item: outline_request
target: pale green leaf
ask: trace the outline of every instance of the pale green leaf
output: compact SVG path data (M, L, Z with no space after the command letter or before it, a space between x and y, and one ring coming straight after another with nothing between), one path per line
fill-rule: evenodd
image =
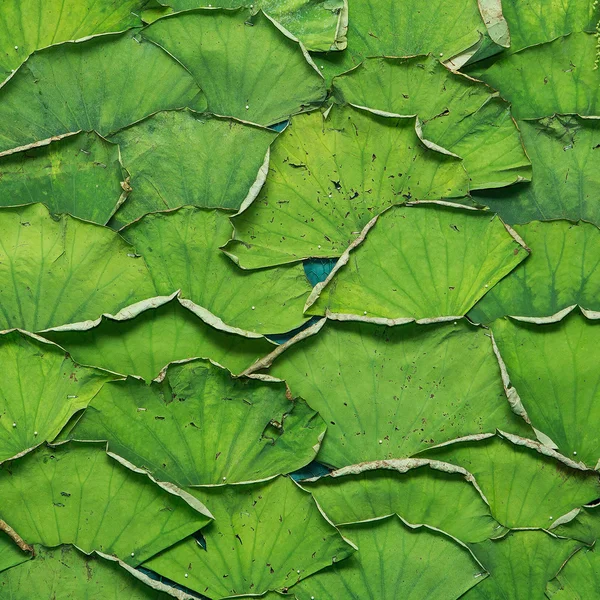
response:
M193 77L169 55L149 42L142 43L130 33L118 35L97 36L86 41L57 45L33 54L0 89L0 153L70 133L95 130L102 135L107 135L160 110L188 107L202 111L206 105L205 98Z
M0 471L1 517L14 528L27 543L51 546L73 544L85 552L99 551L116 556L128 564L135 566L195 532L208 522L210 513L198 502L195 509L172 490L161 489L145 475L131 471L107 455L101 444L79 444L71 442L54 448L42 447L20 459L4 465Z
M82 133L53 142L49 145L5 156L0 158L0 206L12 206L41 201L54 213L68 213L79 218L105 225L117 208L119 201L126 199L120 184L125 178L119 159L119 147L92 133Z
M600 496L600 485L597 474L576 468L574 463L562 460L550 450L535 442L512 437L513 442L498 435L483 440L462 442L426 452L425 457L460 465L472 474L489 503L493 517L508 528L548 528L558 518Z
M108 450L150 473L156 480L173 482L180 486L232 483L260 480L299 469L314 459L326 428L321 418L300 399L291 400L286 396L286 383L233 378L229 372L206 361L194 361L181 365L172 365L161 382L148 386L142 381L131 378L105 386L71 432L69 437L81 440L108 440Z
M411 524L425 524L441 530L464 542L478 542L501 535L503 529L491 516L489 508L477 488L472 476L466 471L444 463L415 459L381 461L350 466L317 479L301 482L302 487L311 492L328 517L337 525L359 522L382 517L395 513Z
M234 240L227 245L227 250L243 268L255 268L297 261L310 257L339 257L372 218L391 205L407 201L462 197L468 190L468 178L460 159L428 149L416 135L414 119L382 117L348 107L334 106L326 118L318 112L296 117L273 144L269 171L266 182L254 203L233 219L235 229Z
M148 382L158 376L167 363L196 357L208 358L222 365L234 373L239 373L273 349L273 345L265 339L248 338L214 328L182 306L177 299L166 298L155 308L149 308L131 319L123 320L104 318L98 326L86 331L53 331L44 333L44 337L53 340L68 351L79 363L96 366L115 372L144 378Z
M259 177L264 177L261 170L270 144L276 136L275 132L231 120L199 115L187 110L159 113L111 137L111 141L119 143L123 163L131 177L129 183L133 190L111 222L111 226L120 227L150 212L188 205L238 210L250 192L254 193L253 186Z
M286 380L294 395L300 395L325 419L329 429L319 453L319 461L338 467L369 461L412 456L428 448L466 436L494 432L497 427L528 434L527 424L512 412L503 390L499 367L486 331L460 320L453 324L419 326L415 324L387 327L364 323L329 322L318 334L292 344L274 363L268 373Z
M228 10L200 9L160 18L143 31L143 37L161 47L177 59L194 77L206 95L209 111L222 116L230 116L265 125L278 123L324 100L326 91L323 79L307 59L301 46L282 32L262 12L249 19L246 10Z
M209 598L223 598L236 595L260 595L269 590L283 590L334 562L342 561L355 550L324 517L310 495L302 490L288 477L280 477L265 483L218 487L191 491L204 502L209 502L216 520L203 530L205 549L194 539L184 541L146 562L144 566Z
M47 208L40 204L0 209L0 283L0 329L19 327L32 332L98 317L105 312L116 312L121 308L144 298L156 295L148 270L142 259L135 256L132 248L117 234L105 228L64 215L57 218L50 218Z
M175 211L149 214L122 231L123 236L135 246L137 252L143 256L147 264L158 294L167 295L181 289L182 296L209 311L227 324L250 332L271 333L287 332L302 324L308 318L303 315L303 307L311 288L301 265L250 272L243 272L219 249L231 236L231 224L227 213L217 210L186 207Z
M467 549L443 533L426 527L412 528L395 516L374 521L340 527L342 534L356 543L359 550L345 561L319 572L290 589L298 600L336 600L340 597L385 600L421 600L428 598L439 600L454 600L481 581L486 574Z
M0 334L0 361L3 371L2 385L0 391L0 462L24 454L45 441L52 441L75 413L86 407L105 382L115 378L106 373L77 365L63 350L56 346L17 331Z
M509 104L484 84L449 70L432 56L416 56L407 58L377 58L367 59L353 71L334 80L334 91L340 99L351 104L398 115L418 116L421 126L422 138L462 158L470 180L470 190L505 186L520 181L531 179L531 165L524 151L519 134L511 115Z
M486 205L496 212L509 224L524 223L534 220L548 220L562 218L573 220L583 219L600 225L600 201L598 195L600 184L600 124L597 120L580 118L573 115L558 115L554 117L519 122L525 146L533 164L533 177L530 183L519 184L499 190L480 190L473 195L478 203Z
M485 212L433 204L392 207L380 216L377 221L363 230L364 240L340 260L317 297L317 288L307 303L309 314L331 316L335 318L372 318L388 321L463 316L488 291L528 256L528 251L506 228L498 217Z
M591 310L600 310L600 301L600 232L596 226L583 222L552 221L548 222L534 222L524 225L515 226L515 230L525 239L532 255L484 296L469 313L469 317L476 322L490 323L497 318L508 315L532 318L550 317L575 304Z

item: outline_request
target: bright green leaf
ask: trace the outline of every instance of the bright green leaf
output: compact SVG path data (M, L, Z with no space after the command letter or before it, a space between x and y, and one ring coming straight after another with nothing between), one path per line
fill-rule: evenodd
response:
M550 582L546 594L552 600L585 600L597 597L600 586L600 556L597 545L593 548L583 548L567 561L555 579Z
M193 490L194 495L211 505L216 520L202 531L207 545L205 550L194 538L184 541L145 563L144 566L209 598L221 598L244 594L260 595L269 590L282 590L335 562L342 561L355 550L324 517L310 495L302 490L287 477L280 477L267 483L230 486Z
M32 555L20 549L17 545L6 533L2 532L0 535L0 572L20 564L30 559ZM1 581L2 575L0 575L0 589L2 589L2 583Z
M143 37L163 48L183 64L199 83L206 95L209 111L222 116L230 116L265 125L277 124L292 115L303 111L325 99L324 81L314 66L308 62L303 50L297 42L289 38L261 13L249 19L246 10L228 10L201 9L163 17L142 31Z
M446 68L434 56L417 56L406 58L369 58L351 72L334 80L334 90L340 99L353 105L398 115L418 116L423 138L463 159L465 168L470 178L470 189L502 187L516 182L531 179L531 165L525 153L508 104L485 85Z
M255 194L254 188L264 177L262 169L269 146L277 134L269 130L243 124L236 121L200 115L187 111L160 112L110 138L119 144L123 163L131 176L130 183L132 190L125 203L111 221L111 226L120 227L150 212L188 205L238 210L249 193Z
M258 272L245 272L235 266L219 248L226 243L232 233L229 215L224 211L185 207L179 210L147 215L122 231L124 236L146 260L158 294L167 295L181 289L182 296L209 311L228 325L252 332L277 333L289 331L300 325L307 319L303 314L303 307L311 288L301 265L263 270Z
M565 515L562 521L557 521L552 529L555 534L559 536L578 540L590 546L595 544L596 540L600 538L600 512L597 507L598 505L597 499L593 505L585 506L580 509L576 509L569 515Z
M326 118L318 112L296 117L273 144L269 171L266 182L254 203L233 219L235 229L234 240L227 245L227 250L243 268L255 268L297 261L310 257L339 257L372 218L390 206L412 199L419 200L462 197L468 190L468 177L459 159L428 149L417 136L413 119L382 117L348 107L334 106Z
M462 316L488 291L528 256L528 251L506 228L498 217L485 212L433 204L422 204L413 206L393 206L363 230L364 240L356 247L343 255L324 286L318 285L307 303L308 314L329 316L333 318L372 318L391 322L406 320Z
M157 111L187 106L202 111L207 104L195 80L177 61L151 43L142 43L130 33L120 35L99 36L77 43L66 43L36 52L0 89L0 153L70 133L95 130L103 136L116 131Z
M439 600L454 600L479 582L486 573L467 549L441 532L423 526L413 529L395 516L369 522L340 527L341 533L356 543L360 550L345 561L319 572L295 586L292 590L298 600L336 600L340 597L385 600L421 600L428 598Z
M0 206L12 206L41 201L54 213L68 213L79 218L105 225L125 195L120 183L125 179L119 158L119 147L92 133L82 133L53 142L49 145L13 154L0 158Z
M141 299L155 295L153 284L143 259L136 257L131 247L117 234L105 228L64 215L55 219L50 217L47 209L39 203L22 207L0 209L0 229L2 236L0 243L0 330L16 327L34 331L95 318L106 312L116 312L121 308Z
M97 327L84 331L53 331L44 333L44 337L52 340L67 350L79 363L96 366L126 375L135 375L143 378L148 382L158 376L163 368L172 362L197 357L211 359L235 373L239 373L273 349L273 345L266 339L248 338L214 328L182 306L177 299L161 298L158 306L149 308L131 319L123 320L104 318Z
M130 378L104 387L72 431L70 437L81 440L107 440L109 451L146 470L157 480L173 482L181 486L247 482L297 470L314 459L326 428L322 419L301 400L288 400L285 383L233 378L229 372L206 361L195 361L182 365L171 365L162 382L148 386L142 381Z
M104 448L98 445L69 443L55 448L40 448L17 461L5 464L0 471L1 517L12 526L27 543L55 546L67 543L75 545L87 554L95 550L116 556L128 564L135 566L193 533L209 522L210 513L198 502L193 502L195 509L172 489L162 489L143 474L132 472L107 455Z

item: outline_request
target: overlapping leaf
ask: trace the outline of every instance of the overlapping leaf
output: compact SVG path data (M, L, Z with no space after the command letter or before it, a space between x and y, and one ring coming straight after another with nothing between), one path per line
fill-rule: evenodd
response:
M238 210L249 194L251 199L264 177L264 161L271 142L276 136L275 132L229 120L200 115L189 111L172 111L159 113L111 137L111 141L119 143L123 163L131 176L129 183L132 190L123 206L111 221L111 226L120 227L150 212L188 205Z
M307 302L308 314L329 316L333 318L367 318L391 323L407 320L462 316L491 288L528 256L528 252L521 241L512 236L498 217L482 212L435 204L422 204L408 207L402 206L392 207L363 230L361 243L341 258L323 287L317 287Z
M273 345L263 337L249 338L215 328L181 305L177 298L155 298L157 304L124 321L105 317L97 327L84 331L53 331L44 333L44 337L53 340L68 351L79 363L97 366L119 373L141 377L149 382L160 374L161 370L169 363L196 357L210 359L222 365L234 373L239 373L273 349Z
M93 133L82 133L53 142L49 145L13 154L0 158L0 206L13 206L42 201L53 213L68 213L79 218L105 225L126 196L120 183L125 179L119 158L119 148Z
M274 363L268 373L286 380L293 394L307 399L326 421L328 430L319 454L319 461L338 467L369 461L412 456L428 448L466 436L494 432L497 427L527 433L527 424L513 413L504 395L498 365L485 330L473 328L462 320L452 324L420 326L413 324L390 328L364 323L329 322L318 334L292 344Z
M208 310L228 325L252 332L271 333L286 332L302 324L307 319L303 315L303 306L311 287L300 265L264 270L253 273L243 272L218 248L227 242L231 233L231 225L227 213L216 210L185 207L176 211L150 214L121 231L125 238L132 243L147 263L158 294L167 295L181 289L182 297Z
M198 501L189 503L178 495L160 488L144 475L133 472L107 456L102 445L69 443L55 448L41 448L16 461L2 467L0 474L0 494L2 498L0 517L10 524L26 542L53 547L66 543L75 545L85 552L99 551L116 556L128 564L135 566L159 552L191 534L210 521L210 513Z
M13 540L6 533L2 532L0 535L0 572L20 564L30 559L31 555L29 552L21 550Z
M324 81L297 41L289 38L261 13L248 20L247 10L232 10L199 9L168 16L158 20L143 31L143 37L163 48L185 66L199 83L206 95L209 111L218 115L229 116L265 125L275 124L322 101L326 95Z
M421 137L436 146L462 158L470 180L470 189L495 188L532 178L530 163L525 153L508 104L487 86L447 69L432 55L403 58L369 58L351 72L334 80L334 89L337 96L346 102L386 113L418 117Z
M234 378L227 371L206 361L196 361L181 365L174 365L169 368L162 382L148 386L143 382L132 378L105 386L71 432L70 437L81 440L108 440L108 450L152 474L156 480L173 482L180 486L231 483L265 479L281 473L289 473L309 463L315 456L326 428L321 418L300 399L290 400L286 395L286 383Z
M585 598L592 598L596 595L600 585L600 560L597 546L593 548L583 548L567 561L554 580L549 583L546 592L547 597L553 600L577 600Z
M186 540L146 562L145 566L170 579L210 598L223 598L238 595L261 595L269 590L284 590L329 565L345 559L355 550L323 516L309 494L301 490L288 477L281 477L266 483L219 487L192 491L196 496L209 503L216 520L203 530L205 549L194 539Z
M137 258L132 249L119 235L99 226L66 216L51 218L47 209L39 203L27 206L3 209L0 213L0 228L2 235L0 248L0 329L19 328L35 331L96 318L105 312L116 313L121 308L139 300L155 295L153 284L143 259Z
M269 172L264 187L252 205L233 219L235 229L234 240L227 245L227 250L243 268L255 268L298 261L310 257L338 257L344 251L371 219L391 205L413 200L463 197L468 189L468 178L460 160L427 148L416 135L413 119L382 117L348 107L334 106L325 117L318 112L297 117L273 144Z

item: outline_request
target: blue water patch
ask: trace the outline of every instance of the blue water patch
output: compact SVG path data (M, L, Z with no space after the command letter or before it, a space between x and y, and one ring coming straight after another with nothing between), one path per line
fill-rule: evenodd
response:
M333 269L338 259L324 258L325 259L317 258L305 260L303 264L306 275L313 288L318 283L325 281Z

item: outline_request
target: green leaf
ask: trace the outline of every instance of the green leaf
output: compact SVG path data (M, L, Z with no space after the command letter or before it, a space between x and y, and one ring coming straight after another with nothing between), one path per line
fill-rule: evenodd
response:
M275 124L285 120L291 115L307 110L310 106L323 101L326 93L324 82L313 63L308 63L306 51L294 40L287 36L261 12L248 21L248 13L244 10L199 9L161 18L143 30L143 37L155 43L177 59L198 81L206 95L209 111L218 115L229 116L265 125Z
M370 522L339 527L342 533L356 543L359 549L353 556L318 573L296 585L292 590L298 600L307 600L314 598L325 600L335 600L341 597L370 598L381 600L394 600L398 598L409 600L421 600L429 597L438 600L454 600L479 582L486 573L466 548L442 532L423 526L414 528L394 516Z
M480 440L461 442L442 448L429 451L423 456L462 466L472 474L489 503L493 517L508 528L548 528L554 521L572 510L590 502L600 496L600 485L597 474L584 470L574 462L562 457L552 450L536 442L507 434Z
M346 48L346 33L348 25L348 8L346 0L214 0L212 7L227 8L249 7L254 14L261 9L279 23L302 42L308 50L317 51L341 50ZM174 11L180 11L207 6L199 0L165 0L160 3L169 8L159 11L150 9L143 12L144 21L154 20L154 14L164 15Z
M193 533L206 524L211 516L204 506L173 486L162 489L143 474L133 472L108 456L103 448L97 445L69 443L53 448L42 447L20 459L2 467L0 471L1 517L12 526L27 543L51 546L73 544L86 553L98 551L113 555L130 565L135 566Z
M592 548L583 548L567 561L554 580L549 583L546 593L548 598L555 600L577 600L597 597L600 586L600 556L597 547Z
M600 116L599 94L600 80L599 71L594 68L597 55L596 39L593 34L580 32L556 39L550 42L533 46L499 60L478 76L487 84L502 91L502 96L512 104L513 115L518 119L532 119L550 116L556 113L576 113L582 116Z
M329 322L318 334L303 339L306 333L298 334L268 373L286 380L293 394L306 399L328 424L328 431L318 456L321 462L338 467L369 461L412 456L428 448L466 436L494 432L497 427L528 434L528 426L512 412L503 390L499 367L486 331L461 320L451 324L422 326L411 324L389 328L366 323ZM270 364L274 357L269 357L252 368Z
M394 206L367 225L357 241L361 242L344 253L324 284L318 284L307 302L307 314L322 315L338 319L366 319L393 324L409 320L455 317L465 315L480 298L528 256L528 251L519 239L512 235L497 216L465 208L422 203L412 206Z
M71 546L62 546L54 549L37 547L35 559L12 569L0 573L0 592L4 598L15 600L49 599L56 600L168 600L173 596L158 589L166 587L151 580L138 571L132 569L129 573L109 557L86 556Z
M478 203L486 205L499 214L508 224L523 223L534 220L548 220L562 218L573 220L584 219L600 225L600 205L597 200L597 190L600 185L600 124L594 119L583 119L573 115L558 115L553 117L519 122L525 145L532 162L534 175L530 183L519 184L500 190L480 190L473 195Z
M544 594L547 583L559 570L563 562L569 558L577 548L577 542L557 538L543 531L514 531L502 538L489 540L476 544L469 544L470 548L477 558L489 572L490 576L462 597L465 600L545 600Z
M509 26L511 35L511 44L507 52L515 52L526 47L550 41L558 37L574 32L584 31L593 32L600 15L592 2L584 2L556 0L529 0L525 3L518 0L502 0L502 9Z
M61 349L40 339L18 331L0 334L0 362L4 372L0 394L0 462L21 456L45 441L52 441L75 413L86 407L105 382L115 379L110 374L79 366Z
M44 337L55 342L67 350L79 363L96 366L118 373L138 376L149 382L160 374L161 370L169 363L196 357L208 358L222 365L234 373L239 373L273 349L273 344L265 339L243 337L230 332L217 329L206 323L192 312L181 305L177 298L155 298L154 305L123 320L104 317L98 326L85 331L52 331L44 333Z
M20 207L0 209L0 228L2 235L0 250L0 329L19 327L32 332L94 318L105 312L117 312L119 308L155 294L153 284L143 259L136 258L131 247L117 234L103 227L63 215L57 218L49 218L48 210L41 203Z
M515 227L517 233L525 239L531 250L531 256L484 296L469 313L469 318L478 323L490 323L499 317L510 315L529 318L533 320L554 315L575 304L591 310L600 310L600 272L597 268L600 263L600 232L596 226L583 222L552 221L548 222L535 222Z
M273 140L277 134L269 130L243 124L233 120L200 115L187 111L160 112L159 113L111 137L120 147L123 163L131 176L132 192L111 222L111 226L120 227L150 212L188 205L238 210L248 195L252 199L265 176L265 157Z
M334 106L326 117L317 112L297 117L273 144L269 171L266 182L254 203L232 220L235 227L234 240L227 245L227 250L241 267L250 269L298 261L310 257L339 257L372 218L391 205L416 200L462 197L468 190L468 178L460 160L427 148L418 137L412 119L383 117L349 107Z
M334 562L342 561L355 550L324 517L310 495L302 490L288 477L280 477L265 483L218 487L192 491L199 499L210 503L216 520L203 530L205 549L194 539L186 540L146 562L144 566L209 598L222 598L234 595L260 595L269 590L283 590Z
M518 131L512 119L509 104L483 84L446 68L432 55L403 58L368 58L354 70L334 80L334 90L338 98L355 106L367 107L378 112L390 113L400 116L418 116L423 139L463 159L464 166L470 178L470 189L493 188L505 186L516 182L531 179L531 165L524 151Z
M20 564L30 559L32 555L20 549L16 544L6 533L2 532L0 535L0 572ZM2 578L3 574L0 574L0 589L2 589Z
M138 14L144 1L136 0L104 0L100 3L93 0L3 0L0 18L0 83L25 60L34 51L50 45L103 33L121 31L141 24Z
M110 452L149 472L155 480L173 482L182 487L213 484L245 482L264 479L299 469L314 459L326 428L321 418L300 399L291 400L286 396L286 383L246 379L236 379L227 371L206 361L195 361L182 365L172 365L161 382L148 386L142 381L130 378L104 387L72 431L70 437L81 440L107 440Z
M219 248L226 243L232 233L228 213L216 210L185 207L175 211L149 214L122 231L124 236L146 260L158 294L167 295L181 289L181 296L202 307L229 325L251 332L276 333L292 330L307 320L303 313L303 306L311 288L301 265L264 270L252 273L245 272L235 266Z
M34 53L0 89L0 153L29 145L38 145L54 137L76 132L94 130L103 135L116 131L157 111L188 106L201 111L206 105L204 97L193 77L169 55L150 43L142 43L130 33L118 35L98 36L82 42L62 44Z
M502 533L502 527L492 518L488 507L473 478L467 471L445 463L417 459L379 461L346 467L323 477L301 482L302 487L311 492L328 517L337 525L359 522L383 517L396 513L409 523L428 525L443 531L464 542L479 542Z
M92 133L81 133L53 142L49 145L5 156L0 158L0 206L20 205L31 202L42 202L54 213L68 213L79 218L105 225L126 196L120 184L124 177L119 156L119 147Z
M598 504L596 500L592 505L573 510L572 513L565 515L562 520L556 521L551 529L557 536L578 540L590 546L594 545L596 540L600 538L600 513L597 508Z
M597 401L600 382L600 373L597 368L600 348L600 324L574 312L559 322L541 325L515 321L511 319L500 319L492 324L493 333L501 356L507 370L511 385L521 401L534 427L548 438L547 443L566 456L572 456L574 461L580 461L592 469L600 467L600 432L595 425L600 418L600 406Z

